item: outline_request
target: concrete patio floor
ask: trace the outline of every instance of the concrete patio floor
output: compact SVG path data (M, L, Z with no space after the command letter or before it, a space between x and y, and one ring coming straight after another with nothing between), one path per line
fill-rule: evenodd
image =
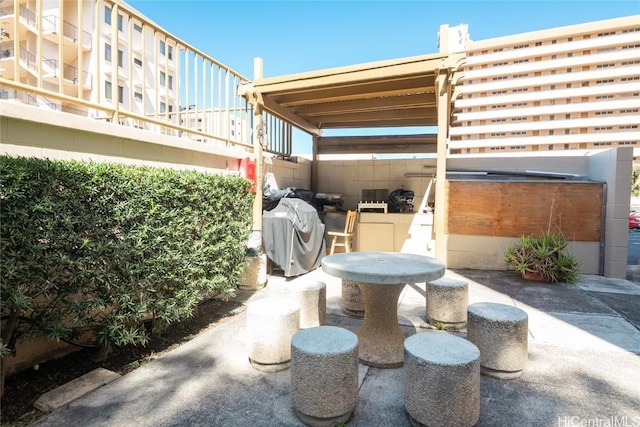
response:
M500 380L481 376L481 405L479 426L640 426L640 282L596 276L581 276L577 284L542 284L523 281L516 273L500 271L448 270L447 276L465 276L469 282L469 303L492 301L520 307L529 314L529 360L522 377L512 380ZM282 426L302 426L293 412L289 392L290 372L264 373L251 368L247 358L246 313L237 309L238 314L173 351L110 383L40 420L38 426ZM378 369L359 364L359 402L348 426L371 427L383 426L398 427L411 425L403 404L403 369ZM318 270L290 279L275 275L269 276L267 287L257 291L239 291L236 299L244 307L251 301L270 296L291 296L296 286L306 281L321 280L327 284L327 323L357 332L362 320L344 314L340 309L341 281ZM406 336L426 331L424 284L406 286L400 298L398 319ZM465 330L456 334L464 337Z

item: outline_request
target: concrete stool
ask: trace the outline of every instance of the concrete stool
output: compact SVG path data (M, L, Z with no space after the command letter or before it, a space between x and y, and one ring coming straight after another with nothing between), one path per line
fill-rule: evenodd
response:
M405 340L404 345L405 360L404 369L405 384L404 389L404 404L413 424L417 426L472 426L478 422L480 411L480 352L476 346L463 338L443 332L434 331L415 334Z
M341 304L343 312L349 315L357 317L363 317L365 308L364 299L361 291L358 285L358 282L344 279L342 279L342 285Z
M309 426L333 426L349 421L357 404L358 392L358 337L353 333L343 328L332 326L320 326L299 331L291 338L291 385L290 389L293 406L299 419Z
M444 277L434 281L430 281L426 283L426 309L428 322L432 325L437 327L442 326L446 329L458 330L463 328L466 324L467 320L468 292L468 282L461 279Z
M320 280L299 285L297 288L300 307L300 328L303 329L311 327L320 326L324 325L326 321L326 284Z
M247 328L249 335L249 361L254 368L264 372L275 372L286 369L290 366L291 353L290 348L291 337L299 330L300 320L300 308L298 302L282 298L271 297L251 302L247 308Z
M468 312L467 339L474 343L480 350L481 356L481 373L488 376L501 379L512 379L520 376L527 362L528 354L528 315L523 310L513 306L495 303L484 302L469 305Z

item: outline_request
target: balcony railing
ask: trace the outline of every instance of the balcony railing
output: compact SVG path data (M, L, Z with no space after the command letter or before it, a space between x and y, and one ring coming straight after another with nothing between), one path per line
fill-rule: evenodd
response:
M20 17L24 19L27 23L28 25L33 26L37 25L37 16L36 12L35 12L23 5L21 5L19 11Z
M10 0L5 0L1 2L0 3L0 17L14 14L14 1Z
M79 36L83 37L80 41L83 45L89 48L91 47L91 42L92 34L84 30L80 30L77 26L63 19L62 24L62 28L63 36L71 40L76 44L79 40ZM47 15L43 17L43 26L46 32L58 33L59 29L60 18L56 15Z
M92 88L92 75L87 71L83 70L80 75L78 67L63 63L62 70L62 78L67 81L76 84L81 83L83 87ZM28 68L37 73L37 59L35 55L23 48L21 48L21 60ZM42 61L45 68L45 72L53 74L51 77L60 77L60 62L55 59L50 59L44 58ZM82 80L79 80L81 74Z
M218 146L252 153L254 141L259 141L265 150L285 157L291 154L291 125L266 113L262 117L263 127L259 129L254 120L252 105L243 97L238 95L237 87L249 80L186 42L170 34L121 1L112 4L125 19L124 27L135 34L142 33L141 37L152 41L145 44L145 49L125 52L124 59L133 70L131 79L120 69L117 61L111 64L102 64L91 73L60 62L61 58L51 59L42 57L42 52L37 51L41 39L62 31L62 37L96 50L92 34L73 24L62 19L66 2L59 2L62 6L58 15L52 14L40 17L24 4L20 5L19 14L21 23L30 27L36 38L13 54L19 57L21 65L40 78L57 79L91 88L100 86L103 90L88 99L83 95L67 90L60 94L55 84L49 89L20 81L16 75L11 80L0 78L2 85L12 89L30 92L63 105L63 111L106 120ZM9 12L14 3L3 0L0 4ZM90 2L92 8L101 8L101 3ZM166 78L165 83L160 83L163 73ZM189 109L181 109L181 105L189 105ZM87 8L89 3L77 2ZM93 78L99 78L94 85ZM260 139L252 137L260 134ZM112 97L107 96L110 89Z

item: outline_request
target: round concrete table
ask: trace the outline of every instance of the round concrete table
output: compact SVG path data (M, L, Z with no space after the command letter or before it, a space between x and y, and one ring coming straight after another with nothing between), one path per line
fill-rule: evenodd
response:
M407 283L420 283L438 279L445 274L445 265L435 258L420 255L392 252L352 252L331 255L322 259L322 268L324 272L336 277L357 282L362 292L365 306L364 318L358 336L360 342L359 357L361 363L378 368L393 368L402 367L404 360L404 336L398 324L397 313L398 297Z

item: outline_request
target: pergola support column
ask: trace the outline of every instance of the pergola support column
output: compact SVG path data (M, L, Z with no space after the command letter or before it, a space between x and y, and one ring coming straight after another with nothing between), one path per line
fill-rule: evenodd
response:
M436 78L437 112L437 149L436 172L435 199L434 225L435 239L435 257L446 262L446 246L444 238L446 215L446 164L447 145L449 120L449 91L447 85L448 73L448 69L439 69Z

